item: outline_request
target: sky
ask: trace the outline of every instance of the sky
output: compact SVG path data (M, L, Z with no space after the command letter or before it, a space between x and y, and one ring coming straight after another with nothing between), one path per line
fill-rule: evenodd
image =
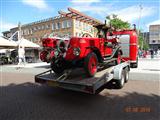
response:
M67 7L71 7L88 15L100 20L100 21L104 22L105 18L109 15L114 14L118 15L119 18L132 24L136 24L138 28L140 28L143 32L148 31L149 25L156 24L160 24L160 0L0 0L0 29L0 33L9 29L17 26L19 21L21 24L25 24L37 21L48 18L53 17L58 15L58 11L63 11L67 12Z

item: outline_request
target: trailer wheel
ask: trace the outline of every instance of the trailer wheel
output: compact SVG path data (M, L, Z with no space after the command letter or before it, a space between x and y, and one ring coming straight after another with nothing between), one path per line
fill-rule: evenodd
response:
M121 79L119 80L115 80L116 84L116 88L120 89L123 88L123 87L125 83L125 78L126 74L125 76L125 70L122 70Z
M129 79L129 70L127 66L124 70L125 74L125 83L127 83Z
M96 54L92 52L93 53L89 53L85 59L84 62L84 69L89 77L90 77L94 76L97 71L98 60Z

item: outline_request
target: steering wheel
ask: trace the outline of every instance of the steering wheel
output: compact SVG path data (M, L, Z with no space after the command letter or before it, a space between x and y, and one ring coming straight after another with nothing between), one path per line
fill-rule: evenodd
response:
M91 34L85 33L81 36L84 37L93 37L90 35Z

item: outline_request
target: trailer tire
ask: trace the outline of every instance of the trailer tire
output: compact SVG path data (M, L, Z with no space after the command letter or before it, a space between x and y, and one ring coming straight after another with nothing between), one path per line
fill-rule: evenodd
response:
M129 79L129 68L127 66L124 70L125 74L125 83L127 83Z
M116 88L119 89L123 88L123 87L125 83L125 78L126 74L125 76L125 70L122 70L121 79L119 80L115 80L116 84Z
M97 70L98 60L96 54L92 52L91 54L90 52L84 60L84 69L86 72L88 76L88 77L92 77L96 74Z

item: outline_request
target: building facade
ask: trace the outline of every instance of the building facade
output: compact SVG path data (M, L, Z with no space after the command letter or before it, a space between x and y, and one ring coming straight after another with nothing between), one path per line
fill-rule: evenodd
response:
M60 14L59 16L54 17L46 19L31 23L27 24L21 25L21 36L28 40L29 40L40 45L41 45L41 39L44 37L54 36L63 37L83 37L84 34L87 34L93 37L96 37L97 31L97 29L89 22L88 21L94 21L92 18L87 18L86 15L82 14L79 11L79 16L77 17L81 16L81 18L83 18L83 20L81 19L79 19ZM3 32L3 34L4 36L9 37L15 33L15 32L19 30L19 27L15 27L15 28L10 29L10 31L7 31ZM87 21L84 21L84 19L88 19L87 20Z
M152 49L160 49L160 24L158 25L150 25L149 28L149 44Z

